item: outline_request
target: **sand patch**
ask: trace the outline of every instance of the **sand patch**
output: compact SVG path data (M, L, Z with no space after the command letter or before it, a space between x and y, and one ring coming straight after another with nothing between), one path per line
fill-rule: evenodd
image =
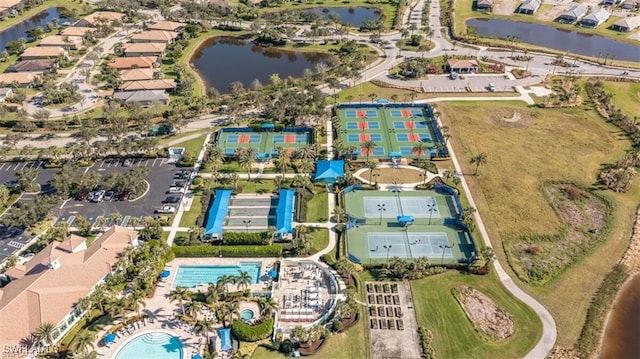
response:
M503 340L511 336L514 332L514 324L511 315L499 307L487 296L471 287L461 286L454 289L454 295L461 305L470 321L472 322L476 330L487 335L496 340Z
M519 3L519 1L515 0L495 0L493 5L492 12L493 13L499 15L510 15L514 13Z
M512 123L517 122L521 120L521 116L520 112L516 111L514 111L513 116L510 118L503 118L503 122L504 121Z

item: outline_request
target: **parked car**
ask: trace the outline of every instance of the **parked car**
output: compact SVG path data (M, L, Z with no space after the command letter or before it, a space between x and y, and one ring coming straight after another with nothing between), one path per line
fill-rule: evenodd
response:
M88 190L81 190L76 196L76 200L81 201L82 201L86 200L90 193Z
M189 177L189 171L179 171L174 174L174 178L177 179L188 179Z
M104 190L98 190L100 191L96 191L92 199L92 202L102 202L106 193L106 191Z
M123 192L120 197L119 200L122 201L128 201L129 197L129 192Z
M133 165L133 161L130 159L125 159L123 163L124 168L125 167L129 167Z
M87 201L93 201L93 200L96 195L97 191L91 191L86 198Z
M184 187L186 185L187 181L181 180L177 180L179 181L174 181L172 187Z
M165 214L170 214L175 213L176 209L175 207L171 206L163 206L157 209L156 208L156 213Z
M180 201L180 197L174 196L169 196L162 202L164 203L168 203L172 204L177 203Z
M110 190L106 192L104 196L104 201L112 201L115 197L115 192L111 190Z
M180 187L170 187L168 193L173 194L184 193L184 188Z

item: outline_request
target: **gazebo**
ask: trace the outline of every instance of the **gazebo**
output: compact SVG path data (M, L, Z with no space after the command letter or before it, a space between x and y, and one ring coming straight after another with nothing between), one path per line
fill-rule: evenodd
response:
M329 184L333 184L340 178L344 177L344 160L320 160L316 162L316 173L314 177L315 181L319 181L324 182Z

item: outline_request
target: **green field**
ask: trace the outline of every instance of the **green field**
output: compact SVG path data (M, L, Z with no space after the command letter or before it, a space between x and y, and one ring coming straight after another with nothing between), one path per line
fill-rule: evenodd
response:
M312 199L307 202L307 215L306 222L325 222L328 218L329 215L328 210L328 199L326 191L318 192L316 187L317 192Z
M523 357L536 343L541 334L541 324L534 312L525 305L514 298L499 284L498 280L494 275L482 276L475 276L451 271L438 275L410 282L418 324L431 330L434 336L432 344L438 358L516 358ZM477 332L467 318L463 310L452 294L452 289L462 285L469 286L478 290L490 298L501 308L508 312L513 318L515 331L512 336L500 342L489 341Z
M197 218L203 211L201 200L201 194L195 194L192 201L191 208L187 211L184 212L181 218L180 223L180 227L185 227L192 228L196 226L196 222Z
M470 157L481 152L487 153L488 162L480 168L479 176L466 175L477 206L482 215L496 253L501 262L507 263L503 247L503 241L518 241L523 233L542 235L556 235L564 226L542 193L541 188L546 183L554 181L571 181L591 189L601 165L621 159L631 145L617 129L602 120L588 101L583 105L575 108L561 109L530 108L518 102L494 102L442 103L438 105L444 124L450 127L452 145L466 174L473 173L474 169L469 163ZM626 248L640 194L637 183L629 194L616 194L607 190L594 192L610 200L613 207L611 233L585 257L579 258L554 280L545 286L529 286L517 280L511 271L515 281L539 300L550 310L558 326L558 345L570 347L575 343L581 330L590 300L604 277ZM507 122L516 112L521 116L517 122Z

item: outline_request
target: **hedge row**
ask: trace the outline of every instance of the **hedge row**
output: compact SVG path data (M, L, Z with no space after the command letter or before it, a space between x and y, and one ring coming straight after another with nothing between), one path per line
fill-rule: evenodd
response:
M277 245L271 245L249 246L248 245L236 246L197 245L195 246L174 246L173 251L177 257L215 257L221 255L225 257L280 257L282 254L282 247Z
M236 338L242 341L249 342L253 342L261 340L266 338L270 336L273 330L274 321L273 318L269 317L254 325L248 324L244 322L237 319L233 320L231 327L232 331Z
M260 245L267 244L269 240L269 232L229 232L224 234L223 241L226 245Z

